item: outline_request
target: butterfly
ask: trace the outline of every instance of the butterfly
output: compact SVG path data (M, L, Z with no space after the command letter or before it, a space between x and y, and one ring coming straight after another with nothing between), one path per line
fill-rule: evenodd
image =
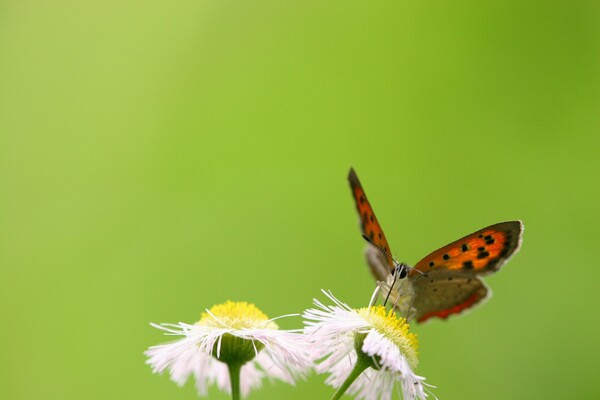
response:
M389 291L396 279L401 281L394 295L396 307L400 309L405 308L408 316L422 322L434 317L445 319L454 314L458 314L480 303L490 295L490 291L480 278L498 271L518 250L522 242L523 225L521 221L510 221L498 223L477 231L434 251L419 261L413 268L398 262L393 258L388 242L354 170L351 167L348 178L359 216L363 237L370 243L364 251L373 276L379 281L388 282Z

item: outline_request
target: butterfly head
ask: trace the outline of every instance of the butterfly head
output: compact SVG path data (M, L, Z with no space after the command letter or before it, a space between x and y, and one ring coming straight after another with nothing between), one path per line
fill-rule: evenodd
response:
M403 263L396 263L396 267L392 270L392 274L399 279L404 279L408 274L408 269L410 268L407 264Z

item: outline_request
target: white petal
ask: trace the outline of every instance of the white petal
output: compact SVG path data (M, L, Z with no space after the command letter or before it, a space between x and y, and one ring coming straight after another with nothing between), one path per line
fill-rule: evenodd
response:
M293 384L296 378L305 376L312 363L308 349L308 345L303 335L294 332L269 329L225 329L204 327L181 323L171 324L152 325L172 335L185 336L181 339L167 344L150 347L145 353L149 358L146 362L152 366L154 372L161 372L168 368L172 380L182 386L192 373L195 377L197 391L202 397L208 393L208 386L215 384L223 391L230 393L230 381L227 365L217 360L212 354L216 344L218 354L223 335L230 334L244 339L261 342L264 346L253 360L245 364L241 369L240 388L244 398L252 390L261 387L263 378L278 379Z
M336 304L332 306L325 305L317 300L313 300L316 308L306 310L303 314L305 321L305 332L312 344L312 355L315 360L320 360L315 368L318 373L329 373L326 383L338 389L350 374L356 362L357 357L354 347L354 339L356 334L367 334L363 343L362 351L381 363L381 368L377 370L370 368L363 372L348 389L348 394L352 394L361 400L391 399L393 389L396 383L400 382L404 396L404 400L421 399L427 397L424 391L423 378L415 375L400 348L376 329L358 313L345 304L336 299L331 293L323 292Z

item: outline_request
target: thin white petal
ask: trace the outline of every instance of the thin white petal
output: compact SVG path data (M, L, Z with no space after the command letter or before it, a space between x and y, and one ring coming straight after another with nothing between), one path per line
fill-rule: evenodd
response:
M244 397L252 390L261 387L263 378L278 379L293 384L295 379L304 377L312 364L308 344L303 335L295 332L263 328L251 329L216 328L178 323L180 324L151 324L155 327L164 331L166 335L176 335L184 337L173 342L150 347L145 353L148 357L146 363L152 366L153 372L159 373L167 369L170 373L171 379L182 386L193 373L196 383L196 387L199 395L206 396L210 385L216 385L225 392L230 392L230 382L227 366L211 355L217 343L217 355L220 351L220 343L223 335L230 334L245 339L258 342L264 345L255 358L242 367L240 381L241 392Z
M354 346L355 334L367 334L363 342L362 351L382 364L378 370L369 368L358 377L348 390L348 394L353 394L360 400L390 399L397 381L401 384L405 400L424 399L428 396L424 390L424 378L415 375L400 348L378 331L358 313L339 300L330 292L322 291L335 305L326 305L315 299L313 302L316 308L306 310L303 314L305 322L305 333L312 345L311 356L318 361L315 370L319 373L328 373L327 384L337 388L341 386L352 370L357 358Z

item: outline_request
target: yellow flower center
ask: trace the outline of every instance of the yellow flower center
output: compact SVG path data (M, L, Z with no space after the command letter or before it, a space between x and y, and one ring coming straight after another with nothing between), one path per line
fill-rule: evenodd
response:
M200 319L195 325L218 328L251 329L262 328L271 329L278 329L278 325L269 320L267 316L253 304L245 302L238 302L228 301L224 303L215 305L207 312L203 312Z
M413 369L418 363L418 344L417 335L409 331L409 325L405 318L398 318L393 310L386 311L385 307L380 305L369 308L361 308L356 311L380 333L398 347Z

